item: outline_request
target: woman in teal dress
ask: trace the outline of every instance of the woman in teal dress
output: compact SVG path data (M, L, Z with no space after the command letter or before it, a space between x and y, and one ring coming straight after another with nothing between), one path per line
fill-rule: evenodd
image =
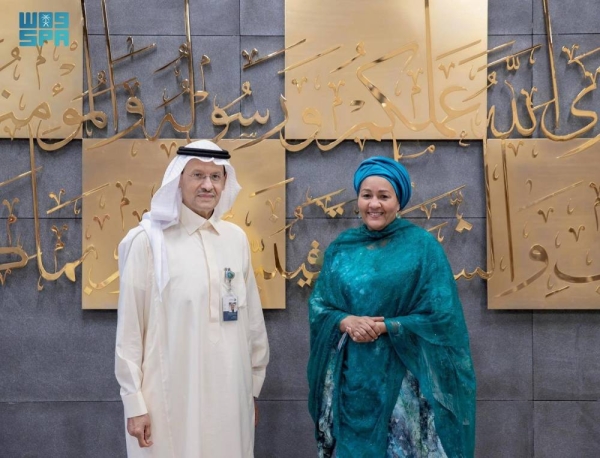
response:
M343 458L472 458L474 453L475 411L475 378L471 359L468 334L453 275L441 245L426 231L399 217L400 209L405 207L411 196L410 177L402 165L386 157L372 157L362 162L353 179L363 225L342 233L327 249L321 273L309 302L310 308L309 410L314 421L319 456Z

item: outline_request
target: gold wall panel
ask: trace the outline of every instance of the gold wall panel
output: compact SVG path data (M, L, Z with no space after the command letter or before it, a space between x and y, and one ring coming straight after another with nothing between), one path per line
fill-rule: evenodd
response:
M600 145L593 140L579 139L563 142L554 142L548 139L489 140L487 144L486 165L489 188L488 204L491 211L488 234L488 269L494 272L488 282L488 308L493 309L600 309L600 170L596 158L600 153Z
M61 139L70 137L81 138L82 99L77 97L81 95L83 84L83 35L81 5L80 0L54 0L50 3L31 0L2 2L0 25L0 138L29 138L27 124L31 121L35 137Z
M117 140L109 145L89 150L98 140L84 139L83 144L83 190L89 192L83 202L82 250L86 250L91 244L96 248L97 258L91 255L84 260L82 274L82 308L87 309L113 309L117 307L119 285L116 252L119 243L127 231L138 224L138 217L150 208L151 194L159 188L167 165L175 155L177 148L188 143L179 139L164 139L154 142L144 140L126 139ZM269 187L285 180L285 152L278 140L267 140L258 145L237 151L233 150L247 140L223 140L218 144L231 152L233 165L242 189L232 210L224 218L243 228L247 235L251 245L253 264L264 308L285 308L285 279L277 273L267 281L261 272L272 272L276 270L274 247L276 242L281 265L285 265L285 231L272 236L285 222L285 184Z
M444 0L404 1L381 0L376 2L353 0L338 2L311 0L286 0L285 43L289 48L285 54L285 92L289 117L285 132L287 139L305 139L315 135L318 139L392 138L392 131L396 139L480 139L487 108L486 94L487 72L482 68L487 62L487 2L479 0L458 0L450 2Z

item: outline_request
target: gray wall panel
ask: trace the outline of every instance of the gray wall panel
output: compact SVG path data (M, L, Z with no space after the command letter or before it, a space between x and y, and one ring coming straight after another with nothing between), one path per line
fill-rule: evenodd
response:
M70 143L57 151L49 153L40 149L34 140L35 162L36 168L42 167L37 174L37 192L39 208L38 214L39 218L55 218L80 219L82 214L76 215L73 210L73 205L64 208L47 215L47 211L56 206L56 202L49 197L49 193L59 194L61 188L65 191L60 202L65 202L80 195L82 183L81 170L81 141L74 140ZM12 141L3 141L0 163L0 183L31 170L29 140L14 140ZM18 198L19 202L14 207L14 214L19 218L33 218L33 205L31 177L27 176L4 186L0 187L0 203L7 199L11 204L14 198ZM8 218L8 208L3 204L0 208L0 217ZM4 226L0 233L4 239L7 234ZM19 225L18 220L13 227L12 234Z
M0 371L0 402L81 401L119 400L119 390L114 375L114 353L116 325L116 313L112 311L81 311L81 267L76 269L77 282L73 283L64 277L54 282L41 281L42 291L37 291L38 275L36 260L32 259L26 267L7 276L5 287L0 287L0 367L9 369ZM44 266L48 272L55 272L53 252L47 248L53 246L52 225L69 225L63 237L65 249L58 252L58 267L78 258L81 244L81 220L43 219L40 225L42 247L46 247L42 257ZM33 219L16 222L27 254L35 254Z
M532 30L532 3L519 0L493 0L488 2L488 35L512 35L531 34Z
M478 400L525 400L532 398L532 344L531 340L532 312L494 311L487 309L487 290L485 282L476 277L470 280L459 279L457 285L470 335L472 355L477 377ZM441 234L445 237L442 243L455 275L463 269L471 273L477 266L486 269L486 220L482 218L472 218L467 220L474 225L470 232L457 233L453 228L452 222ZM424 227L430 227L446 220L441 219L428 223L423 219L417 219L413 222Z
M185 125L191 121L190 94L183 94L166 106L158 108L163 102L163 95L168 99L174 97L182 91L183 80L189 79L188 60L183 58L177 66L173 65L157 73L155 71L177 58L179 54L179 48L185 41L185 36L132 36L138 48L155 43L156 48L114 65L114 78L117 85L136 77L139 85L134 94L143 102L145 112L144 116L146 129L149 136L156 135L159 126L165 114L171 113L179 124ZM242 93L238 75L240 64L239 38L231 36L193 36L192 46L195 92L203 89L200 67L202 55L207 55L211 61L204 68L205 82L204 89L209 93L206 99L195 104L196 119L192 133L192 137L212 138L222 131L223 127L212 126L211 117L214 100L220 106L225 106L238 97ZM103 36L90 36L90 49L93 64L92 71L95 80L98 72L104 70L109 77L105 41ZM103 138L115 135L110 92L94 97L95 109L107 113L109 122L104 130L93 129L93 138ZM120 132L140 119L140 115L127 113L126 102L130 94L120 85L116 90L116 95ZM111 46L113 58L127 54L126 36L113 37ZM160 138L183 137L168 122L160 132ZM225 138L239 137L240 129L239 123L233 121ZM138 127L128 136L132 138L143 138L142 129ZM227 110L229 114L239 112L241 106L237 103ZM233 74L233 78L222 78L223 74ZM176 66L181 71L180 76L175 75ZM107 88L103 86L94 92Z
M106 0L109 29L112 35L142 35L146 34L161 35L183 35L185 31L185 24L183 10L184 0L166 2L159 0L130 1ZM192 35L239 35L240 29L240 16L239 1L233 0L189 0L190 10L190 22ZM91 34L103 35L104 31L101 5L100 1L93 1L87 0L86 5L88 20L88 28Z
M265 35L267 36L284 35L284 22L285 10L284 1L278 0L240 0L240 29L241 35Z
M126 456L125 447L123 409L120 402L39 402L7 403L1 402L0 407L0 450L3 457L12 458L80 458L84 457L107 458L120 458Z
M317 456L313 430L313 424L305 401L259 401L260 420L256 431L255 450L255 458L305 458Z
M597 2L593 0L561 1L548 0L552 31L554 35L581 33L585 34L598 32L598 23L600 19L600 13ZM543 0L537 1L533 0L533 34L542 34L546 33L543 5Z
M600 396L600 357L599 344L600 336L598 330L600 323L600 317L596 312L584 311L576 312L546 312L534 315L533 328L533 339L535 374L534 383L535 400L598 400Z
M534 456L533 450L533 402L521 402L509 401L505 402L493 401L477 401L477 426L476 456L484 458L522 458ZM535 456L545 457L548 455L536 454Z
M247 127L241 127L241 131L248 135L255 133L264 133L281 123L284 119L283 111L281 107L280 96L285 94L284 87L285 76L276 73L285 67L283 53L268 60L241 71L240 85L247 81L251 83L252 95L241 101L242 116L247 117L253 116L257 110L262 117L269 110L269 120L262 126L254 124ZM242 59L240 54L244 49L250 54L255 47L259 52L258 59L281 49L285 46L283 37L270 37L242 36L238 56L242 65L247 63L247 59ZM279 139L279 133L270 138Z
M600 437L598 433L598 425L600 421L600 406L598 402L571 401L558 402L546 401L548 402L538 401L534 403L534 421L533 426L535 431L534 444L536 457L553 458L592 458L597 456L600 449Z
M527 400L532 398L532 379L533 375L531 333L531 312L523 312L489 311L484 307L485 302L480 296L474 300L481 302L479 308L471 308L471 302L463 299L471 340L472 354L477 377L478 399L487 400Z
M579 45L579 49L575 50L575 57L600 47L600 34L558 35L554 37L554 58L558 92L559 97L560 123L559 129L555 129L555 121L554 106L548 109L545 121L546 126L552 133L564 136L581 130L591 123L592 119L588 117L575 117L570 113L572 104L580 92L591 85L591 79L584 77L583 69L576 63L568 64L568 55L562 51L563 46L570 49L575 45ZM533 83L538 89L534 99L534 106L553 99L552 80L545 35L533 35L533 42L545 45L536 53L538 56L537 61L533 69ZM594 91L585 95L576 103L575 108L597 112L600 105L600 95ZM600 54L592 55L581 60L588 72L594 73L600 65ZM597 124L594 128L580 135L587 138L594 137L600 133L600 128ZM539 132L541 127L538 127L538 136L545 136Z

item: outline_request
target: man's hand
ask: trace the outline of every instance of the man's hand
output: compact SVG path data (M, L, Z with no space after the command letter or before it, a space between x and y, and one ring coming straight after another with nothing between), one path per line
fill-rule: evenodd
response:
M154 444L151 440L151 423L149 414L144 414L144 415L133 417L127 419L127 430L130 435L136 437L138 440L139 446L143 448L145 447L149 447Z
M254 407L255 411L254 420L255 426L256 428L259 422L259 415L258 406L256 400L256 398L254 398Z

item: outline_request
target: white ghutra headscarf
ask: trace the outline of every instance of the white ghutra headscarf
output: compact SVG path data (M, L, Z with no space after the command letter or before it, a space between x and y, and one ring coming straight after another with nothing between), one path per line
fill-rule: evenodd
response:
M161 296L170 278L168 268L166 248L164 242L164 230L179 222L182 199L182 193L179 185L181 174L189 161L194 159L206 162L213 162L217 165L224 165L226 173L226 181L223 191L210 219L218 220L231 208L241 188L236 178L235 170L228 160L211 157L203 157L184 155L177 155L171 162L167 168L160 188L154 195L151 202L151 210L145 214L140 224L129 232L119 245L119 271L122 272L133 238L143 230L147 233L153 253L156 282ZM207 140L201 140L186 145L186 148L195 148L205 150L224 151L215 144Z

